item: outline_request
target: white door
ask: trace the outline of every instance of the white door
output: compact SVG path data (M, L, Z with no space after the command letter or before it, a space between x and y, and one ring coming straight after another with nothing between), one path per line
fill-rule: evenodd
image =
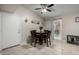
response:
M3 36L2 48L7 48L15 45L20 44L20 39L21 39L19 31L20 29L20 19L17 15L3 12L2 15L2 28L3 32L2 30Z
M61 40L62 38L62 20L56 20L53 22L54 28L54 39Z

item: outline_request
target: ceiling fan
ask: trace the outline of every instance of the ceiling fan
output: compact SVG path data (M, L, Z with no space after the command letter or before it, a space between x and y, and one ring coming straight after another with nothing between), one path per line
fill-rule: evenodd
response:
M41 14L42 14L46 12L52 12L52 10L50 10L50 7L54 6L54 4L49 4L51 5L45 4L40 4L41 6L41 8L35 8L35 10L41 10Z

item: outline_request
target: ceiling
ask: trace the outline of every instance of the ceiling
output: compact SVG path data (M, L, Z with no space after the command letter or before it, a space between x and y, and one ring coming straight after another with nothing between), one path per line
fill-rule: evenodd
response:
M56 4L50 8L52 11L53 12L48 12L44 14L43 13L42 15L40 10L33 10L36 8L41 8L40 4L26 4L23 6L27 7L36 13L40 16L44 18L46 18L58 16L67 15L68 14L79 13L79 4ZM55 10L56 11L53 11L53 7Z
M56 4L50 8L52 11L53 12L48 12L44 14L41 14L41 10L35 10L35 8L41 8L40 4L23 4L23 6L27 8L27 7L32 11L36 13L36 14L44 19L49 19L47 18L54 17L52 18L57 17L59 17L65 15L77 13L79 13L79 4ZM8 11L9 12L13 12L15 9L16 11L16 9L18 5L8 5L2 4L4 5L0 5L0 10ZM52 10L55 9L55 11Z

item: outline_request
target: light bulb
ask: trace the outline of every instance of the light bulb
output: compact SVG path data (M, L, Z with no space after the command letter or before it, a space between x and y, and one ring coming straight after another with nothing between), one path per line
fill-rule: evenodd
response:
M48 12L46 11L48 10L44 9L40 12Z

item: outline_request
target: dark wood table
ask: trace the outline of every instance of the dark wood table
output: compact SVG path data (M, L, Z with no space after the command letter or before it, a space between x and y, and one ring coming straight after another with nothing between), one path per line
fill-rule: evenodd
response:
M42 33L40 32L36 32L36 37L40 39L38 40L40 45L42 45L44 40L45 38L46 40L46 36L47 34L43 32Z

